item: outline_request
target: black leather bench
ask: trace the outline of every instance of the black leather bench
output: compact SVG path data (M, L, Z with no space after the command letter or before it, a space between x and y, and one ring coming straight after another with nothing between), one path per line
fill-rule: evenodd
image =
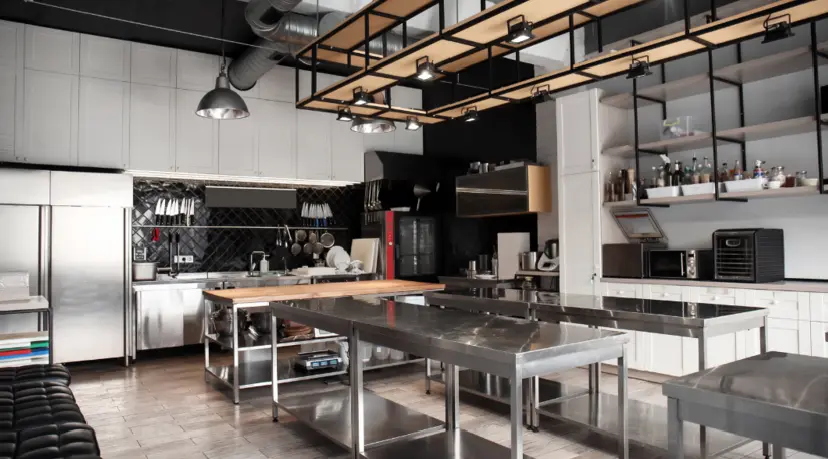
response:
M0 369L0 459L92 459L101 457L94 430L86 424L82 414L69 387L71 380L69 373L63 365L34 365L18 368Z

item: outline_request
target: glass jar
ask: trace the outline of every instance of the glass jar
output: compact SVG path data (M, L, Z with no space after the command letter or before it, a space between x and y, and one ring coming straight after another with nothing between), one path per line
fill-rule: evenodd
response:
M803 186L806 184L804 183L807 178L807 171L800 171L796 173L796 186Z

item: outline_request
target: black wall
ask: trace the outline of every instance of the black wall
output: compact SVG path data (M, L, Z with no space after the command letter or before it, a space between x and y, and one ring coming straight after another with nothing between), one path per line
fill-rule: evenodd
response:
M465 173L469 162L476 161L495 163L520 159L536 160L536 119L534 106L528 102L518 104L511 104L481 112L479 120L473 123L455 120L424 127L424 155L438 158L446 164L457 164L450 173L454 177ZM443 257L443 274L456 274L480 253L491 254L496 243L498 232L530 232L533 247L537 245L537 217L533 215L479 218L457 218L454 199L445 200L441 212ZM433 108L482 93L481 89L443 83L434 83L423 90L425 108ZM508 59L498 59L494 61L492 77L495 89L535 75L533 65L520 64ZM458 82L467 85L489 87L489 66L485 63L476 66L461 74ZM450 186L453 195L454 182Z

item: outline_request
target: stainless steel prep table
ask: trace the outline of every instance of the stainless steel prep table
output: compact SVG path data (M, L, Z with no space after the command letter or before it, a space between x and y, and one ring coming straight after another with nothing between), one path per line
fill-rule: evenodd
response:
M475 369L520 382L527 378L614 358L618 358L619 372L618 424L622 426L619 441L619 457L628 458L626 432L626 367L624 345L630 340L626 334L495 316L487 316L462 311L442 310L389 300L344 298L322 300L306 300L289 303L272 303L272 316L296 321L349 336L351 391L340 396L356 403L343 403L351 408L351 436L337 440L342 444L350 443L356 457L389 458L417 452L420 457L454 457L457 445L463 445L464 451L481 451L480 457L523 457L522 416L523 407L522 383L512 384L510 391L511 417L511 451L492 442L459 429L459 405L458 366ZM445 362L447 368L446 423L444 432L435 433L428 427L417 433L396 431L387 435L379 435L391 426L392 420L386 417L365 416L365 412L378 411L374 406L382 398L362 393L362 364L358 354L359 339ZM297 410L290 398L280 402L276 382L273 387L274 418L278 416L276 408L281 407L329 437L334 436L328 422L320 423L302 413L310 409ZM410 424L414 424L409 410L399 407ZM410 440L404 446L385 438ZM277 361L275 345L272 358Z
M828 423L828 359L780 352L769 352L675 379L664 383L663 394L668 397L669 450L671 458L683 459L685 455L682 438L685 431L682 426L685 421L712 427L773 444L773 458L785 458L784 448L791 448L799 451L824 457L828 456L828 439L825 434Z
M766 323L768 312L766 308L580 295L568 295L530 290L490 289L451 289L446 291L425 293L426 300L429 304L474 311L516 315L528 314L540 321L570 323L697 338L699 343L699 368L707 368L707 340L712 337L744 330L759 329L761 352L765 352L767 341ZM614 420L615 396L600 392L600 363L589 367L589 389L584 393L556 382L542 379L535 381L527 416L535 427L539 419L537 412L558 419L572 421L591 429L614 435L618 432ZM663 420L668 413L661 407L632 400L629 409L630 440L643 446L667 450L667 433ZM709 433L703 428L688 426L684 436L685 446L696 455L720 454L739 446L743 441L735 436L719 432ZM496 390L504 384L493 385L487 375L474 374L461 377L467 391L503 402L502 393ZM601 407L595 415L595 406ZM429 379L439 380L439 376Z

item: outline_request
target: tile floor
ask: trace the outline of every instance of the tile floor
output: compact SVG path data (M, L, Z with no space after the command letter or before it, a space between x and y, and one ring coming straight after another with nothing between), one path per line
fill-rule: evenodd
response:
M304 459L348 457L343 450L283 412L278 423L272 423L268 388L242 391L242 402L235 406L226 395L204 380L203 356L193 355L145 359L128 369L113 364L74 367L72 388L87 420L96 430L104 458L177 459L234 459L279 458ZM615 457L615 442L572 425L543 418L540 433L524 432L526 454L539 459L599 459ZM366 387L385 397L439 419L444 417L442 384L435 384L431 395L425 395L421 366L412 366L366 373ZM476 398L462 396L460 427L504 445L510 444L508 412ZM629 398L666 403L657 384L636 380L629 380ZM728 459L761 457L760 445L754 442L726 455ZM299 389L317 390L326 388L323 382L317 381L283 387L282 396ZM586 371L574 370L555 377L580 385L586 385ZM646 459L660 457L633 447L631 458ZM605 374L602 389L611 393L616 387L613 376ZM795 459L805 459L807 455L795 454Z

